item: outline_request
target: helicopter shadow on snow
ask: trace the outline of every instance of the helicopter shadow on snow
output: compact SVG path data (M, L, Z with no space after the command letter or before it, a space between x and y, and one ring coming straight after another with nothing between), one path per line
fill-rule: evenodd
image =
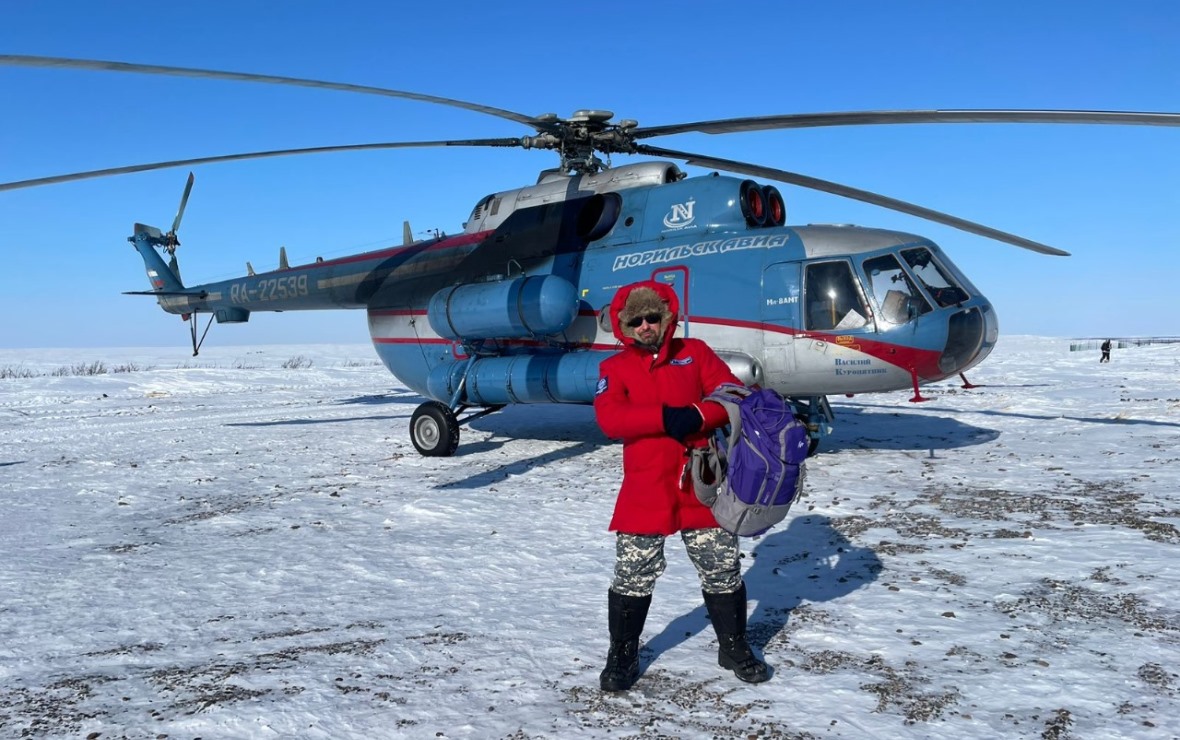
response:
M598 427L592 406L576 404L519 404L508 406L488 416L471 421L463 428L491 436L461 442L455 454L459 456L482 454L499 449L512 441L527 440L542 442L575 442L577 447L587 450L596 448L609 442Z
M617 444L604 436L596 424L592 406L529 405L508 407L494 416L476 420L470 428L492 436L462 442L455 454L456 459L485 455L515 441L566 442L570 444L506 463L442 485L447 488L475 488L496 483L511 475L522 473L593 452L606 444ZM952 418L924 416L903 413L887 414L861 411L855 407L839 410L834 433L821 442L819 454L838 452L844 449L869 450L942 450L985 443L999 436L998 431L965 424Z
M909 413L907 409L890 408L893 413L882 413L857 406L837 407L833 432L822 440L819 446L819 454L851 449L907 450L951 449L985 443L999 437L999 430L967 424L952 417ZM461 442L455 457L482 454L501 448L513 440L535 440L541 442L570 441L580 443L566 449L582 451L614 443L602 434L595 421L593 408L589 406L557 404L512 405L490 416L476 420L469 425L471 429L492 434L487 439Z
M460 479L438 484L433 487L434 490L473 490L489 487L514 476L523 475L549 464L578 457L583 454L591 452L600 446L600 440L587 440L576 444L519 460L512 461L489 470L482 470Z
M524 474L550 464L573 459L592 452L611 442L602 433L595 420L592 406L527 405L509 407L497 413L495 418L481 418L470 424L470 428L481 433L491 433L490 437L461 442L453 458L460 459L489 454L513 442L523 440L569 444L530 455L522 459L510 460L489 470L482 470L463 478L438 485L437 489L475 489L493 485L511 476Z
M491 415L473 420L463 425L464 437L455 454L456 459L488 454L518 440L572 444L509 466L535 466L575 457L613 442L604 436L596 423L592 406L575 404L520 404L508 406ZM999 430L967 424L950 416L932 415L928 406L921 414L891 405L858 404L833 407L836 415L833 432L820 442L819 454L852 449L909 450L938 450L965 447L989 442L999 436ZM390 408L390 413L318 419L297 418L247 422L234 422L227 425L257 427L341 423L353 421L387 421L408 420L413 412ZM412 392L386 394L372 394L336 400L335 404L370 408L416 406L427 400ZM1029 416L1007 412L993 412L999 415ZM1130 419L1119 423L1136 423Z
M227 422L224 426L233 427L257 427L292 426L334 424L352 422L409 419L409 414L386 414L384 415L373 415L317 419L297 418L265 421L247 422Z
M318 419L297 418L252 422L229 422L225 426L250 427L266 427L270 426L331 424L356 421L364 421L409 419L411 415L411 412ZM373 394L337 400L334 405L381 406L393 404L412 405L416 406L425 400L415 393L408 393Z
M338 405L374 405L397 404L420 404L426 400L420 395L411 391L380 394L370 394L340 399L334 402Z
M1180 428L1180 422L1169 422L1150 419L1139 419L1123 416L1085 416L1065 414L1044 414L1010 411L995 409L978 409L970 412L984 416L1041 421L1051 421L1064 420L1095 424L1138 425L1173 427ZM895 409L895 407L884 404L860 404L854 407L841 407L837 409L837 428L849 412L854 412L858 409ZM923 411L947 411L953 414L957 410L926 406ZM919 419L935 419L940 418L917 414L910 415ZM903 416L905 411L896 412L895 416ZM879 414L868 412L873 415Z
M910 412L895 406L883 405L871 408L866 405L834 406L835 419L833 432L820 442L819 454L855 449L898 450L942 450L966 447L987 443L999 437L1000 430L965 423L953 417Z
M756 605L748 618L747 639L756 651L763 652L785 629L793 612L803 604L817 604L841 598L875 581L883 566L875 552L868 548L855 546L835 528L828 517L819 515L790 517L787 527L756 539L750 551L753 561L744 574L749 600ZM640 653L644 671L664 653L710 627L707 612L703 604L669 622L660 633L646 642ZM823 619L822 612L816 611L811 618ZM749 540L742 539L743 549L747 549Z

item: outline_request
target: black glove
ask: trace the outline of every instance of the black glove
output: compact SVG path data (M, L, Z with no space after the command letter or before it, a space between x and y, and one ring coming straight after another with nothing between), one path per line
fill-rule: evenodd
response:
M663 407L663 424L666 434L683 443L688 436L700 430L703 424L702 414L693 406L686 406L682 407Z

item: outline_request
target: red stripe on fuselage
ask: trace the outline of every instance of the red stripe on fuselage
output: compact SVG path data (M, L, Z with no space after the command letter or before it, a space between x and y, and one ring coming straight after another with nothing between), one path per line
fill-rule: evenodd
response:
M407 344L430 345L449 345L453 343L452 340L441 338L425 338L407 337L403 338L389 337L372 337L371 340L374 344Z
M386 337L372 337L371 341L375 344L396 345L433 345L440 346L460 343L442 338ZM545 347L552 347L552 345L534 340L512 339L497 340L496 344L502 348ZM616 350L621 347L617 344L598 344L594 343L584 344L579 343L570 345L577 351L590 350Z
M939 368L940 351L921 349L868 338L863 335L853 335L808 331L759 322L705 317L690 317L690 322L721 326L725 326L791 335L801 339L811 339L854 350L907 371L916 371L921 378L947 377Z
M689 316L689 322L757 331L779 333L826 343L856 351L909 372L916 372L922 379L940 379L948 375L939 368L941 351L916 348L869 338L863 335L854 335L809 331L754 321L698 316ZM414 344L447 345L453 342L445 339L389 338L372 337L374 344ZM427 311L420 309L370 309L368 314L376 316L425 316ZM548 345L528 340L507 340L502 342L503 346L523 347ZM621 346L617 343L611 344L577 345L579 349L616 350ZM597 311L583 310L580 315L597 315Z

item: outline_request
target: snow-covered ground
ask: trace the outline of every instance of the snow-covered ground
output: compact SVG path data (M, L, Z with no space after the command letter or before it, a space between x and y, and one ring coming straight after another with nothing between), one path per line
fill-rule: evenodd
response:
M644 676L627 694L603 695L596 682L606 648L605 603L615 544L606 527L619 477L620 448L603 437L586 407L515 407L470 423L454 458L422 459L408 441L408 419L421 399L384 372L368 345L210 348L199 357L167 349L0 350L0 377L0 391L0 737L564 738L569 737L997 738L1175 738L1180 728L1180 344L1116 350L1109 366L1061 339L1005 336L993 356L969 375L976 391L947 382L923 389L930 402L911 405L908 393L833 399L838 427L809 464L807 494L783 525L744 545L753 642L775 670L769 683L745 686L719 667L695 575L678 540L669 540L669 569L659 582L644 638ZM92 375L51 372L96 363L109 372Z

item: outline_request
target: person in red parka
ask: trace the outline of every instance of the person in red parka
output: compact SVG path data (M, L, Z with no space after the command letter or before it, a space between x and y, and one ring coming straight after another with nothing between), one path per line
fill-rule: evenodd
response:
M634 685L639 675L639 641L656 581L665 569L664 543L667 536L678 532L699 575L705 603L719 643L718 663L748 683L768 680L768 667L752 653L746 639L746 588L741 576L737 537L720 528L709 509L698 501L686 470L690 448L706 444L707 434L729 422L723 406L703 399L723 383L740 383L727 366L702 340L674 337L680 301L671 286L649 280L625 286L617 292L609 308L612 327L623 349L602 362L594 403L597 422L607 436L623 440L623 478L609 529L617 533L615 574L608 592L609 651L599 684L604 691L623 691Z

